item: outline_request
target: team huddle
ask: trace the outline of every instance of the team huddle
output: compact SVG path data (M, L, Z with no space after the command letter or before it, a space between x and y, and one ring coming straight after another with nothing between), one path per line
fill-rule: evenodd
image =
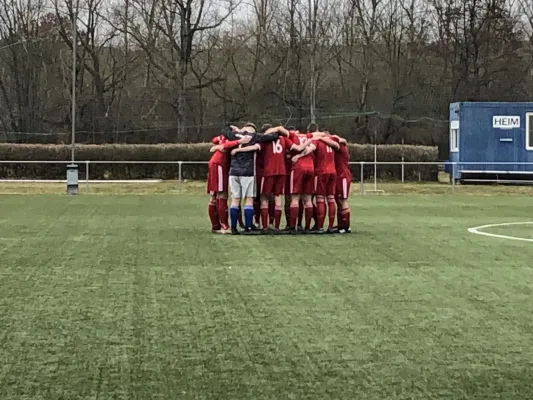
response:
M240 128L233 126L227 127L211 141L215 144L210 150L213 154L208 165L208 175L207 190L210 196L208 211L213 233L239 234L238 226L245 234L270 233L274 234L289 233L304 233L313 234L350 232L350 211L348 203L351 175L349 168L349 157L346 140L328 132L320 132L316 124L310 124L305 133L279 126L264 125L258 133L254 124L249 123ZM286 225L282 231L280 228L283 207L285 213ZM228 222L228 188L231 196ZM324 228L327 215L328 227Z

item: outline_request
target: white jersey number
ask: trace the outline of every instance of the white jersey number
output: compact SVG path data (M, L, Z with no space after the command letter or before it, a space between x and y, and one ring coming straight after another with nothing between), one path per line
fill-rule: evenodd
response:
M282 144L281 144L279 139L274 142L272 147L274 155L275 154L280 154L283 152L283 148Z
M327 153L332 153L333 151L333 149L331 147L327 146Z

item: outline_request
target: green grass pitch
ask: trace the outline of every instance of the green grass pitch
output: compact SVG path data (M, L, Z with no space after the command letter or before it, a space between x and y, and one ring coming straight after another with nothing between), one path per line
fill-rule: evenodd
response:
M491 238L467 233L467 228L484 224L532 220L531 198L524 196L393 196L355 197L352 202L353 235L303 236L222 236L209 233L205 196L188 195L130 196L26 196L0 196L0 399L381 399L533 399L533 243ZM498 234L531 237L531 225L493 229Z

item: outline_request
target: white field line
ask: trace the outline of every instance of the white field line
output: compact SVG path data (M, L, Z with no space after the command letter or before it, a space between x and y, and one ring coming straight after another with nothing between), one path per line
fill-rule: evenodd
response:
M509 226L518 225L528 225L533 224L533 221L529 221L527 222L517 222L505 223L491 224L468 228L468 232L475 234L496 238L519 241L533 242L533 239L510 236L506 235L501 235L482 231L485 229L495 227Z

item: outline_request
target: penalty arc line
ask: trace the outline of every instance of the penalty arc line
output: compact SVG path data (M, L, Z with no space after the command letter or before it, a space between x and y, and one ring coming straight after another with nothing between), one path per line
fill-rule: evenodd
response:
M468 232L475 234L496 238L498 238L518 241L533 242L533 239L502 235L486 232L484 232L481 230L493 227L497 227L517 225L524 225L533 224L533 220L528 222L517 222L505 223L491 224L468 228Z

